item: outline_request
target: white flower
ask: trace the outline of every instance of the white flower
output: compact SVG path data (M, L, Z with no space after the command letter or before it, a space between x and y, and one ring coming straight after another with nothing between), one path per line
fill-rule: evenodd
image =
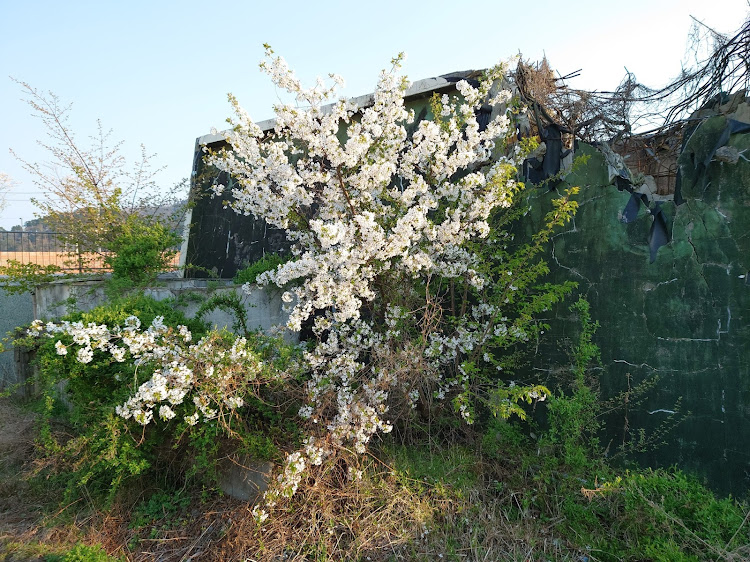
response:
M133 418L140 424L146 426L153 418L153 414L151 410L145 410L137 409L132 414Z
M40 320L34 320L30 325L27 331L27 334L34 337L39 336L44 329L44 323Z
M257 525L261 525L264 521L265 522L269 515L267 512L258 505L255 505L252 510L251 513Z
M187 327L183 325L179 325L178 327L178 331L180 335L186 343L189 343L192 339L192 335L188 328Z
M79 345L88 346L90 342L90 337L87 333L83 332L76 332L73 336L73 340L75 344Z
M244 400L240 397L231 396L224 399L225 404L231 408L236 409L242 407L244 404Z
M167 405L162 405L159 409L159 415L161 419L166 420L170 420L176 416L175 412Z
M154 332L159 332L163 331L167 329L164 323L164 316L156 316L153 320L149 329L149 331Z
M125 349L115 346L110 346L110 352L115 361L120 362L125 362Z
M65 345L60 341L58 340L55 345L56 351L57 354L62 356L67 354L67 349Z
M83 347L78 350L76 355L77 361L83 364L86 364L92 361L93 357L93 350L89 347Z

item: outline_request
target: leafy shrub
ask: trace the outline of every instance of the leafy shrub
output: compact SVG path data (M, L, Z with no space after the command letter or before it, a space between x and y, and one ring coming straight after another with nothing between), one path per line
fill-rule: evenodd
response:
M17 260L7 260L6 264L0 267L0 289L9 294L20 294L33 291L36 286L53 281L58 278L61 270L57 265L41 265L33 263L23 263Z
M86 424L89 416L76 410L108 408L123 401L129 391L128 386L136 379L141 383L149 373L148 368L141 368L129 362L119 362L107 353L96 354L93 361L87 364L78 363L74 354L59 355L55 346L57 338L46 338L38 349L37 354L43 376L52 376L54 380L49 382L56 384L62 380L67 380L67 399L71 401L75 413ZM115 299L89 311L72 313L62 318L62 322L117 326L124 326L128 317L135 316L145 325L151 324L155 318L162 317L166 325L172 326L185 325L198 338L206 332L206 325L200 321L188 319L174 307L171 300L158 301L150 297L139 295ZM72 341L63 337L66 344Z
M73 353L60 354L56 343L64 339L66 348L73 343L69 336L61 335L56 338L51 335L42 339L17 343L37 343L36 356L39 367L38 378L42 392L41 404L43 417L42 434L43 460L40 464L45 474L58 473L66 483L67 495L74 496L84 487L94 495L104 494L111 499L124 481L147 471L154 462L155 446L164 440L164 433L159 430L148 435L148 439L140 443L123 419L115 414L115 407L126 400L133 387L142 384L154 371L147 365L139 366L130 362L119 362L110 354L100 350L93 353L91 361L83 365ZM199 335L206 330L201 323L189 320L172 306L171 301L157 301L149 297L137 296L117 300L86 312L77 312L63 318L62 322L79 322L83 325L124 325L128 316L137 315L150 324L157 316L174 326L181 324L191 327ZM74 434L63 438L51 429L56 418L71 426Z
M130 284L140 286L154 280L157 274L166 270L177 252L176 247L180 240L179 236L161 223L147 223L132 214L124 223L117 235L109 245L112 254L105 257L105 264L112 268L112 279L115 284L124 285Z
M179 490L158 490L151 495L148 499L141 502L134 509L130 524L130 528L138 528L143 527L156 521L169 520L182 510L186 508L190 501L190 497L185 492L183 488Z
M694 478L676 470L651 470L629 471L584 491L587 498L570 496L563 503L564 526L571 532L593 546L602 560L641 560L644 555L656 560L694 561L710 559L740 559L750 554L746 546L750 543L750 529L744 528L746 505L739 504L731 498L718 498Z
M221 444L233 443L232 447L278 454L273 443L260 444L258 433L274 436L283 444L294 432L279 433L268 429L269 417L261 412L240 417L234 412L250 401L277 374L293 368L298 349L257 333L243 339L227 332L206 334L203 322L187 319L168 302L161 302L143 296L120 299L91 311L70 315L60 324L33 323L28 332L36 335L24 343L38 344L39 378L43 392L42 407L45 421L41 435L45 455L41 466L45 474L59 473L67 483L68 496L77 494L85 487L88 495L112 497L127 479L176 465L179 479L191 476L209 477ZM193 362L182 366L191 373L179 399L149 404L142 394L152 387L157 377L163 377L182 360L193 340L196 347ZM52 431L52 417L61 415L73 431L64 439ZM272 404L274 387L271 383L261 403ZM133 323L142 321L150 327L141 331ZM148 423L152 413L163 419L158 423ZM294 405L285 395L283 412ZM200 416L205 416L205 424L195 425ZM123 344L126 334L132 343ZM216 402L208 402L210 396L216 396ZM256 428L246 420L255 420ZM138 352L132 345L143 347Z
M256 283L258 276L268 271L274 270L280 265L289 261L290 257L282 254L266 253L263 257L237 272L233 280L235 284L252 284Z
M200 306L195 317L200 320L204 319L206 315L214 310L218 309L228 313L234 318L232 328L233 332L242 334L246 337L250 336L247 313L244 304L238 295L233 291L228 292L223 291L210 295Z

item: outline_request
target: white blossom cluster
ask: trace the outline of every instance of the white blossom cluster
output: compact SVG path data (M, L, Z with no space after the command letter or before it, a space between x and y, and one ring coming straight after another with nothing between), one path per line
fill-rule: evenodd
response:
M203 419L213 419L227 411L235 410L244 404L242 396L248 389L284 375L265 367L260 357L244 338L233 338L229 340L213 332L192 345L192 334L187 327L181 325L174 329L165 326L163 317L156 317L146 329L141 330L141 322L136 316L127 318L123 327L64 321L58 324L33 321L27 333L35 337L45 336L51 338L66 336L73 342L66 345L59 339L55 345L57 355L67 355L69 346L76 348L75 361L84 364L91 363L95 353L107 354L117 362L132 361L137 364L154 368L150 378L138 386L133 395L123 404L116 407L116 413L124 419L132 419L144 426L151 422L155 415L166 421L176 417L175 408L186 403L184 421L193 426Z
M518 151L501 152L497 146L512 132L509 112L502 109L512 95L501 88L507 67L501 64L487 72L477 86L460 80L457 95L440 97L436 119L416 122L414 112L405 108L404 95L409 83L397 73L402 58L395 59L393 71L381 73L371 104L360 108L348 99L334 101L339 77L330 88L320 79L313 88L304 88L284 60L267 47L266 60L260 65L278 88L291 93L297 104L276 104L274 130L265 134L230 95L237 116L225 136L232 149L206 155L208 163L229 174L232 185L215 187L218 194L230 186L236 212L263 218L274 227L285 229L293 245L294 259L259 277L259 282L281 286L290 314L288 327L296 332L311 317L319 342L305 357L310 373L307 402L298 413L327 431L327 446L351 445L362 452L373 434L393 428L387 420L389 394L402 390L413 408L421 395L413 384L406 384L404 369L379 366L392 350L402 348L407 330L423 331L425 370L421 375L438 385L437 397L458 393L456 408L468 423L472 418L468 397L468 375L460 374L444 380L444 365L454 364L496 335L492 306L479 302L470 313L450 323L426 321L435 306L428 296L418 312L409 306L413 286L428 287L432 278L460 280L478 293L488 282L478 267L479 259L468 243L488 237L488 217L495 208L508 206L517 188L513 176L519 157ZM287 490L296 489L296 474L329 450L300 451L289 457L281 478ZM481 128L476 115L485 104L494 108L488 126ZM501 323L500 332L512 329Z

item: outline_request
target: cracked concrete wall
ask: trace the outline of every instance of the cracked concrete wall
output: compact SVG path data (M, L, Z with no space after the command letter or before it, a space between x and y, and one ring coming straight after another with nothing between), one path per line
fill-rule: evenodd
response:
M571 225L553 237L551 267L553 281L577 280L580 292L591 302L593 318L602 324L595 339L602 352L603 370L599 378L602 397L609 398L655 375L660 378L643 403L607 417L603 442L613 453L622 441L624 428L644 428L647 436L658 436L659 427L680 402L682 412L691 412L679 426L664 437L665 445L635 456L640 463L654 467L675 465L695 473L719 492L746 495L750 478L750 163L742 158L735 164L712 160L706 168L698 165L708 150L715 150L716 139L723 127L722 116L706 120L686 145L680 158L684 203L660 202L672 238L660 248L651 264L648 237L654 216L642 204L635 220L625 223L623 213L631 194L610 184L604 157L591 147L582 144L579 153L591 154L588 164L566 178L570 185L580 185L579 211ZM559 343L577 333L576 321L563 305L553 314L551 336L532 361L537 372L552 371L567 361ZM550 206L551 195L540 190L529 195L528 233L538 224ZM729 138L728 146L750 153L750 135L736 134Z

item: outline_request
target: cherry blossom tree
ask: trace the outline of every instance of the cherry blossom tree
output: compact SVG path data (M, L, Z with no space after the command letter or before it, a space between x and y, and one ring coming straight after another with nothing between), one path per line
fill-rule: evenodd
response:
M230 95L236 116L225 136L230 148L207 155L208 162L233 178L229 186L215 186L216 195L231 188L235 212L261 217L286 232L293 245L294 259L261 276L259 282L283 288L290 315L287 327L296 331L309 321L318 340L305 356L309 371L306 401L299 414L321 428L313 457L319 462L338 447L351 445L361 453L374 433L390 431L400 408L412 409L448 397L464 420L472 424L477 398L497 415L524 414L517 402L544 399L548 390L540 386L507 386L484 375L502 365L490 352L530 338L530 313L511 319L502 312L517 298L513 293L533 269L527 262L522 272L506 269L488 265L481 243L490 238L492 215L510 206L519 188L514 176L524 152L511 142L515 107L506 84L507 63L489 69L478 83L458 82L456 95L432 99L433 119L415 123L415 114L404 106L408 81L398 73L403 56L394 58L391 71L382 71L370 106L359 107L348 99L336 99L336 88L344 82L335 74L306 89L283 60L266 45L266 59L259 65L277 87L294 96L296 104L276 104L274 130L266 135ZM575 207L568 194L560 198L548 221L549 228L564 222ZM547 306L571 287L545 292L543 298L527 300L527 313ZM295 477L305 467L305 454L297 454L284 477L293 492ZM490 104L494 116L484 129L476 119L480 107ZM530 257L549 234L540 233Z

